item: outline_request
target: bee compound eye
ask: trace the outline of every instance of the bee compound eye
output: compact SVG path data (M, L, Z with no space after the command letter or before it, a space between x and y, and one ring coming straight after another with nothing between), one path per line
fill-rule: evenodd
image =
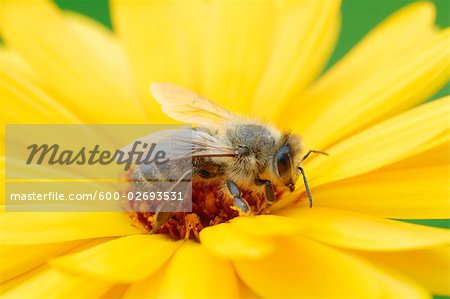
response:
M279 148L275 155L276 166L277 166L278 173L280 177L286 176L286 175L291 173L292 167L290 152L291 152L290 147L286 144L285 144Z

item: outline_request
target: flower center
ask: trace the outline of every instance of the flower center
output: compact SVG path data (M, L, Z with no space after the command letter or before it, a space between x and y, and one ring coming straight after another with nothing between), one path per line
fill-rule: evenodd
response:
M232 199L221 194L218 183L205 184L204 182L193 182L192 191L192 212L181 212L171 213L169 219L157 226L156 222L155 212L135 212L129 213L135 225L150 232L166 234L174 239L190 239L199 240L199 232L206 227L226 222L238 216L239 212L234 208ZM270 213L269 206L264 196L256 194L249 190L243 190L242 194L242 198L246 199L250 206L253 214L266 214ZM277 197L280 195L276 192Z

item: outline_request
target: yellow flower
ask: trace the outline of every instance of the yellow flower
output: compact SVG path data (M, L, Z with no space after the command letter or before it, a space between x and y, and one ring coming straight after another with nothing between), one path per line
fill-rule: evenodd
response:
M96 297L229 298L245 297L304 298L429 298L431 293L450 296L448 251L449 233L444 230L385 219L449 219L449 97L415 107L437 91L449 78L449 31L434 28L434 7L428 3L416 3L402 9L379 25L337 64L316 80L338 37L340 4L336 1L188 1L112 1L111 6L115 32L111 33L92 21L74 13L59 11L54 5L39 1L7 1L0 4L0 32L5 44L0 51L0 81L1 115L5 123L155 123L168 121L147 91L151 81L173 82L205 95L229 110L267 120L278 126L301 134L308 148L324 149L331 154L329 158L317 157L305 163L315 201L312 209L306 208L304 188L283 198L273 206L272 215L233 218L230 222L208 227L200 231L200 241L170 241L163 235L140 234L124 213L1 213L0 218L2 263L0 291L6 298L92 298Z

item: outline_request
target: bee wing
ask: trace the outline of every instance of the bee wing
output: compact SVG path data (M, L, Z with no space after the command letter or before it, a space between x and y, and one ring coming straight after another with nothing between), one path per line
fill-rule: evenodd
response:
M127 145L121 149L125 160L130 160L136 164L138 158L136 153L142 153L141 157L146 157L151 149L153 148L154 153L161 150L165 152L165 158L169 158L167 162L156 166L157 170L156 172L153 164L139 164L135 169L139 169L140 177L134 179L137 181L150 178L154 179L146 187L177 192L181 192L189 198L192 186L190 184L192 178L193 168L190 159L215 156L228 157L238 156L236 150L232 147L225 144L213 136L205 132L189 128L189 129L166 130L157 132L138 139ZM152 232L156 232L160 225L166 221L173 212L189 210L189 206L183 206L190 201L184 201L182 202L165 202L158 206L156 213L156 217L157 223ZM153 143L156 147L152 147Z
M129 159L128 155L132 150L142 152L144 158L152 148L151 145L155 144L154 152L160 151L164 151L167 159L174 160L190 158L207 157L215 156L218 157L232 157L237 155L235 148L225 144L213 136L205 132L191 129L179 129L175 130L165 130L154 133L138 139L120 149L124 154L124 159ZM136 162L137 156L133 154L132 158L134 163Z
M226 121L235 120L239 119L236 115L220 107L209 100L198 95L190 91L170 83L151 83L151 92L153 96L162 106L163 112L169 116L179 121L197 124L208 127L217 126Z
M194 158L199 157L233 157L237 155L235 148L227 145L222 142L213 136L205 132L193 130L192 135L187 138L175 138L176 144L174 153L176 153L176 157L182 158L185 157L190 157Z

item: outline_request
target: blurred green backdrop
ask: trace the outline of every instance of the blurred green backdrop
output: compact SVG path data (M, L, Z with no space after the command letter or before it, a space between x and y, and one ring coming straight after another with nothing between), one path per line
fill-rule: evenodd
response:
M337 61L361 39L368 32L385 18L398 9L408 4L417 1L407 0L343 0L342 11L342 29L338 43L333 54L330 59L326 69L333 65ZM58 5L63 9L75 11L85 14L97 20L109 28L113 30L109 14L108 0L55 0ZM442 28L449 26L450 0L432 0L436 7L438 12L437 21L438 26ZM410 222L434 226L450 228L450 220L415 220ZM431 98L433 99L449 94L450 85L448 85Z

